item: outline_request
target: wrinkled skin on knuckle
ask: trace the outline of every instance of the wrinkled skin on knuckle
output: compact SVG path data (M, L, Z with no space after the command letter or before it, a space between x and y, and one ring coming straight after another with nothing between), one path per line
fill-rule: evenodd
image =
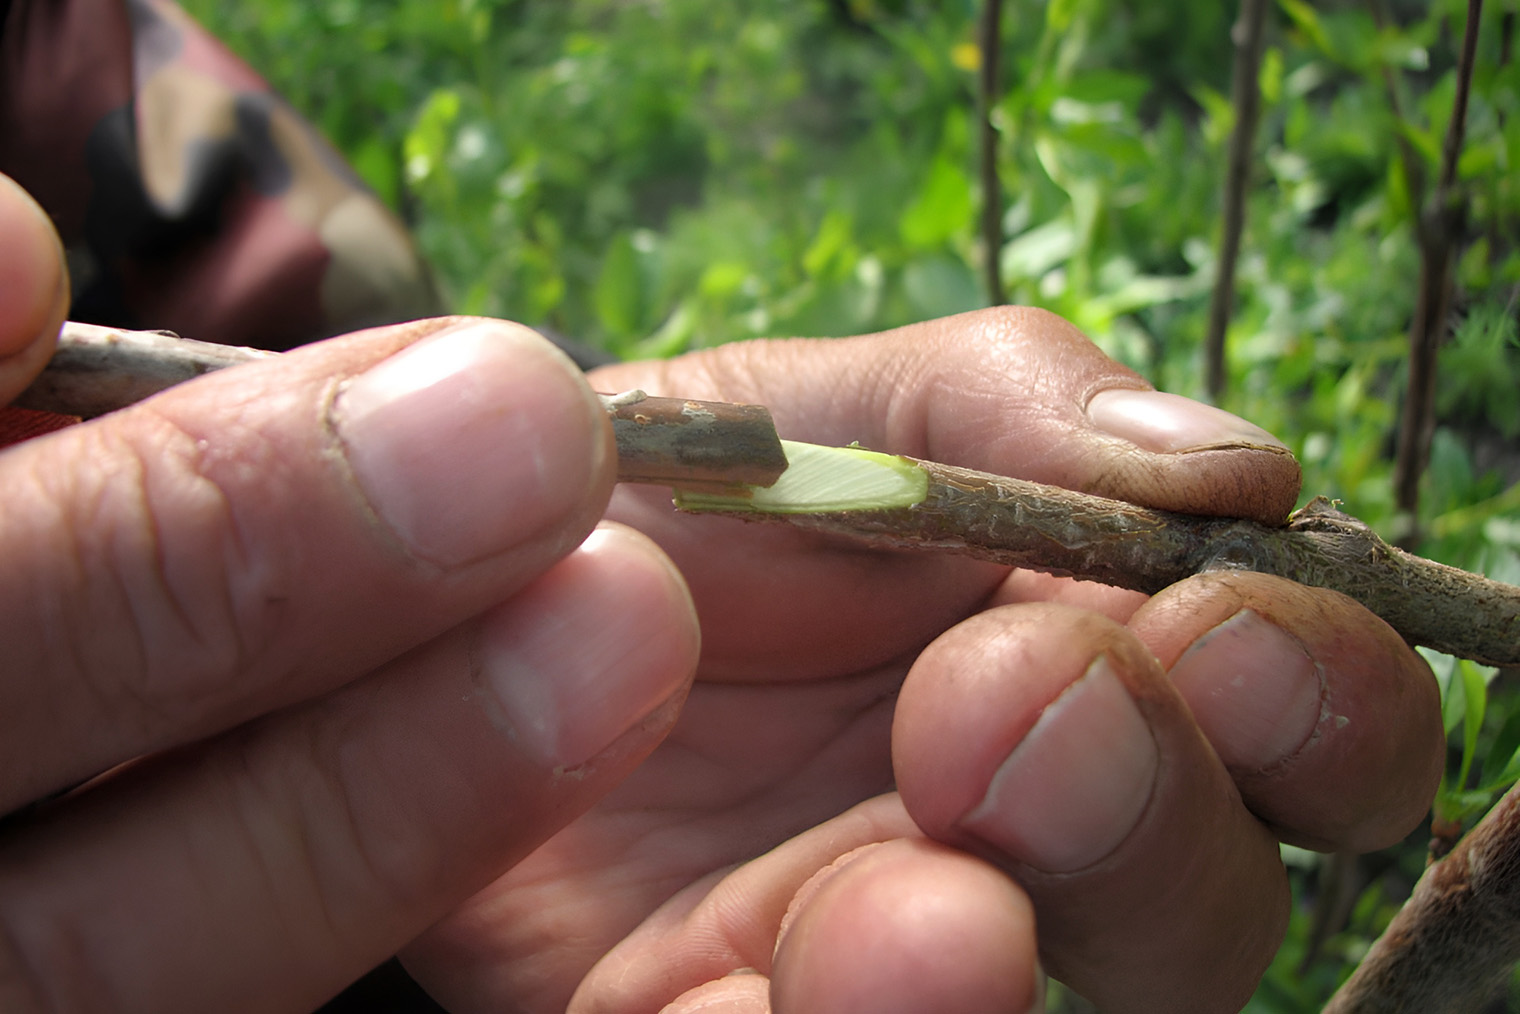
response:
M84 678L126 717L136 712L214 711L239 692L231 675L248 665L278 623L282 589L294 564L276 545L246 546L236 508L214 466L214 451L164 418L142 413L144 424L122 432L101 428L89 465L69 488L57 491L59 524L72 547L73 569L82 582L69 624ZM239 467L277 474L267 463L248 460Z

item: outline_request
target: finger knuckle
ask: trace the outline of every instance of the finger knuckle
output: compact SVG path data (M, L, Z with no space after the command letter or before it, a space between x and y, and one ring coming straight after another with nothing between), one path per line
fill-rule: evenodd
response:
M237 691L227 676L257 655L276 619L288 564L277 552L251 552L223 476L226 470L210 446L164 419L144 413L145 424L121 431L101 429L87 469L78 469L72 487L58 490L59 519L78 580L77 606L68 610L72 659L82 678L126 718L132 713L214 711L222 694ZM246 440L238 453L253 459L248 453Z

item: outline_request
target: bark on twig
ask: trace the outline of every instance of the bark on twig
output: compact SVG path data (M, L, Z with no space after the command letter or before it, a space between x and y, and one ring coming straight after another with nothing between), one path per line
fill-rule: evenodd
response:
M1001 275L1001 254L1003 243L1002 216L1002 196L997 164L999 134L992 119L1000 96L1001 20L1002 0L984 0L980 31L979 110L980 158L979 175L982 194L981 237L984 254L984 271L990 306L1008 302Z
M1324 1014L1390 1014L1419 1011L1423 1014L1464 1014L1482 1009L1520 957L1520 788L1511 789L1447 857L1427 868L1410 898L1350 978L1325 1007Z
M1231 33L1236 47L1232 86L1235 121L1229 144L1227 172L1223 193L1223 223L1215 283L1211 299L1205 345L1207 391L1216 403L1224 392L1227 376L1225 339L1233 307L1236 266L1244 229L1249 180L1260 108L1259 78L1268 0L1241 0L1239 15Z
M676 480L695 488L723 489L745 484L769 487L788 466L768 410L760 406L649 397L636 391L604 398L617 443L620 481L669 483ZM66 321L54 356L38 380L15 401L19 407L90 419L114 411L213 370L280 356L270 351L188 340L166 332L125 330Z
M163 331L133 331L67 321L61 331L57 349L44 373L15 401L19 407L87 418L98 416L141 400L177 384L215 370L263 358L277 357L280 353L189 340Z
M689 488L729 488L740 485L771 486L789 465L768 409L761 406L646 396L641 390L602 398L612 421L619 459L619 481L682 485Z

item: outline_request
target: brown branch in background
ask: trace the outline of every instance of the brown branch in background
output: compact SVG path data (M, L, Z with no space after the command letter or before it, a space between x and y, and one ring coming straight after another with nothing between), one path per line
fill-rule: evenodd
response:
M982 197L981 220L981 238L984 255L984 270L989 305L1003 305L1008 301L1001 276L1001 253L1003 244L1001 187L998 171L998 132L994 123L994 113L1000 98L1001 18L1002 0L984 0L980 29L979 108L980 155L979 174Z
M1251 168L1261 102L1259 78L1268 0L1241 0L1239 15L1231 33L1236 49L1232 85L1232 102L1236 119L1229 143L1227 169L1222 202L1223 224L1205 342L1207 391L1217 403L1224 393L1227 377L1225 337L1233 310L1236 267L1244 229Z
M1452 112L1443 144L1442 160L1435 189L1426 201L1412 191L1410 200L1420 220L1416 229L1421 258L1416 303L1410 325L1408 384L1401 417L1394 477L1396 505L1409 519L1410 531L1402 541L1407 546L1418 540L1419 483L1428 463L1433 432L1437 354L1447 332L1453 285L1454 250L1465 213L1465 202L1456 185L1483 1L1469 0L1463 42L1456 73L1457 80Z
M1427 868L1409 899L1348 980L1324 1009L1324 1014L1387 1014L1418 1011L1422 1014L1465 1014L1485 1008L1520 957L1520 788L1512 788L1448 856Z

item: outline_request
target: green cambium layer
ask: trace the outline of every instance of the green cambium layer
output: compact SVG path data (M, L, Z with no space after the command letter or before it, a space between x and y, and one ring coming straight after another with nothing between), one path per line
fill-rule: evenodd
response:
M842 511L881 510L914 506L927 496L928 476L920 467L903 457L852 447L834 447L782 440L789 467L771 487L743 486L731 493L675 489L675 505L687 511L717 510L774 513L818 513Z

